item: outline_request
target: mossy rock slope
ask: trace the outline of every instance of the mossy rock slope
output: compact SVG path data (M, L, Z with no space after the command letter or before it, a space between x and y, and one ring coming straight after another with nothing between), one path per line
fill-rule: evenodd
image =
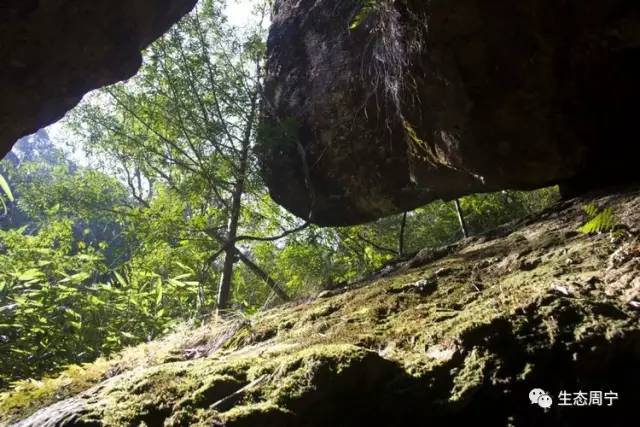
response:
M534 426L543 425L629 425L640 397L640 232L640 192L626 192L565 201L545 212L443 249L426 249L396 271L247 318L215 322L193 330L186 328L164 339L129 349L113 359L67 370L60 377L22 383L0 396L0 425L29 426L229 426L490 425ZM614 230L596 235L576 231L587 219L582 207L591 203L612 209L617 219ZM618 392L612 406L558 406L557 396L562 392L592 391ZM529 391L539 386L551 395L555 404L547 411L529 402Z

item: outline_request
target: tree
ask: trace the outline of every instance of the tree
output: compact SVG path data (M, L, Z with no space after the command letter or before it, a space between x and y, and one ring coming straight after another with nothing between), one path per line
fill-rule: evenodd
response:
M0 356L5 363L0 366L0 388L19 378L37 377L72 363L86 362L166 332L176 320L196 319L211 306L200 291L202 286L197 273L187 263L204 258L195 241L170 247L158 239L132 257L133 249L147 243L136 229L144 230L144 215L132 215L131 201L121 182L98 171L77 166L45 150L29 156L29 161L20 152L13 158L0 164L11 180L17 198L11 213L15 221L5 222L0 232L0 320ZM169 210L160 196L153 200L163 211ZM144 213L153 216L156 210Z
M399 242L398 243L398 254L402 257L405 253L405 236L407 217L407 212L403 212L402 217L398 238Z
M227 25L218 2L206 1L148 50L145 63L138 76L128 83L107 88L81 108L73 121L75 129L82 139L88 152L98 154L120 173L140 207L150 207L155 193L163 187L188 203L184 206L182 226L189 230L192 239L208 238L207 245L212 254L207 263L214 265L220 255L225 255L222 265L207 270L214 274L219 271L217 306L219 310L228 309L235 263L240 261L276 291L284 299L287 294L268 274L237 247L238 242L265 238L264 231L273 218L262 213L265 209L275 211L274 207L265 207L266 193L255 171L254 145L261 88L264 37L262 24L244 33ZM301 224L289 219L297 228ZM264 17L265 7L260 12Z
M464 215L458 199L454 199L454 204L460 227L463 237L465 238L469 237L469 233L467 227Z

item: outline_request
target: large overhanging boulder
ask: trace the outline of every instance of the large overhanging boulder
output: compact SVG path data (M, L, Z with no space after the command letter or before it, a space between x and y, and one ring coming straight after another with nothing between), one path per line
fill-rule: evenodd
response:
M197 0L1 0L0 8L0 158L4 156L18 139L58 120L81 100L82 96L91 90L129 78L136 73L141 64L141 50L161 35L182 16L192 9Z
M276 0L269 39L265 107L260 154L264 176L274 199L295 214L325 226L360 223L418 207L436 198L449 199L470 193L507 189L530 189L554 183L569 183L573 188L638 177L635 130L640 96L640 3L636 0L593 0L571 1L541 0Z

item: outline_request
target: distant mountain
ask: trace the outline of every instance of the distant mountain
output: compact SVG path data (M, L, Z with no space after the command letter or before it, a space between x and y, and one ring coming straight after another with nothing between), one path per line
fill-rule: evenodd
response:
M41 160L53 160L48 158L55 149L53 143L50 139L46 129L41 129L33 134L19 139L10 153L14 154L19 162Z

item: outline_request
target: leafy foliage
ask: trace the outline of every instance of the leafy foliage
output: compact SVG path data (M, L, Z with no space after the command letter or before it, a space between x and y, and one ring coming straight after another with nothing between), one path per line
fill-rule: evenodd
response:
M240 31L227 25L217 2L201 2L195 11L149 49L145 64L136 78L127 83L109 88L78 110L72 123L86 150L102 158L109 167L120 172L137 203L130 215L146 218L135 233L140 242L137 251L146 251L147 243L162 241L174 247L177 241L197 241L207 256L196 258L203 263L198 268L208 292L217 294L217 309L226 309L233 304L232 284L236 268L245 268L275 286L268 273L245 257L237 255L239 238L246 241L265 238L274 223L289 222L296 228L301 222L286 215L270 201L258 176L254 150L265 45L264 30L260 25L247 31ZM243 267L236 266L239 257Z
M614 230L619 223L618 219L611 208L607 208L600 210L596 205L588 204L583 207L584 212L587 214L587 221L579 229L580 232L587 234L608 232Z
M67 219L51 223L34 235L28 235L24 228L0 232L0 262L5 268L0 271L0 342L0 357L7 362L0 365L0 385L14 379L41 375L58 369L65 364L89 361L100 355L108 354L130 344L151 339L166 331L175 320L193 317L198 307L199 283L193 279L194 274L189 267L178 262L174 269L167 269L161 274L144 269L144 264L134 259L128 267L109 273L105 282L99 281L109 272L101 252L74 239L72 223Z

